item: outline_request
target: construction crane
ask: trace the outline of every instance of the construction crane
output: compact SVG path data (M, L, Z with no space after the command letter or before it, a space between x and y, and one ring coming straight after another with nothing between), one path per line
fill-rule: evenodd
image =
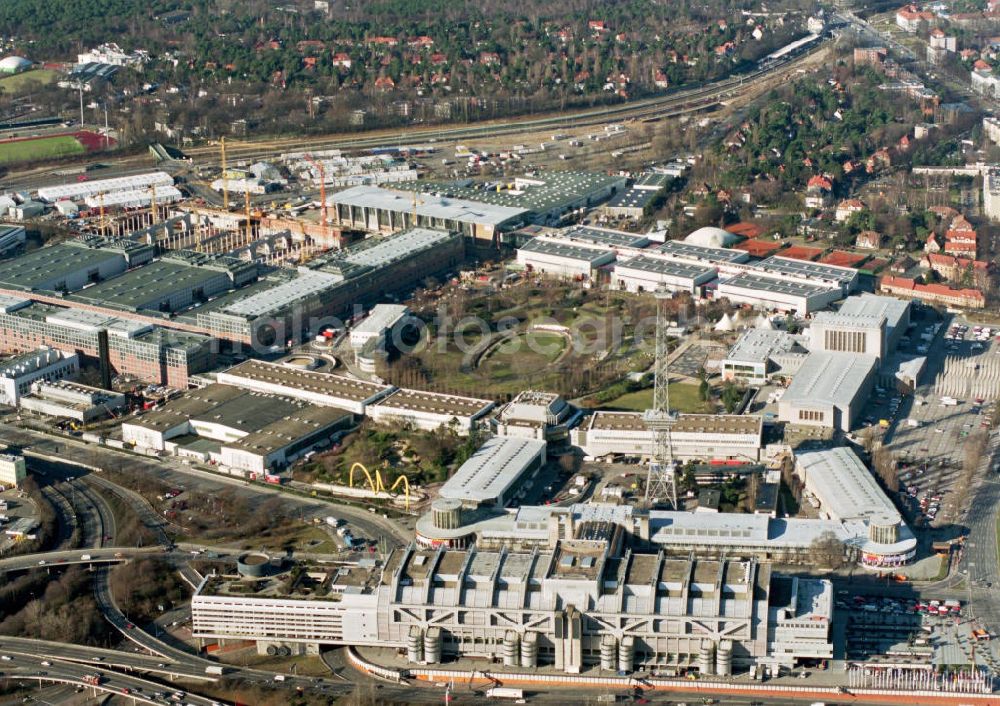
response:
M222 179L223 191L223 210L228 211L229 206L228 191L228 182L226 156L225 137L220 138L221 162Z
M157 207L156 196L156 189L155 185L150 185L151 213L152 224L156 225L159 221L159 216Z
M303 157L319 171L320 181L321 216L323 228L325 233L328 221L328 211L326 193L325 166L322 163L313 158L311 154L307 153Z
M248 184L245 188L245 210L246 244L248 245L254 240L252 239L250 197L249 187Z
M671 296L662 285L655 293L657 312L656 320L653 405L642 415L645 424L652 434L653 441L645 491L645 502L651 503L658 499L669 498L674 510L678 509L676 469L672 448L671 429L677 418L671 412L669 403L668 324L665 303Z
M100 232L102 236L106 236L105 202L104 201L105 194L103 191L99 193L99 200L100 228Z

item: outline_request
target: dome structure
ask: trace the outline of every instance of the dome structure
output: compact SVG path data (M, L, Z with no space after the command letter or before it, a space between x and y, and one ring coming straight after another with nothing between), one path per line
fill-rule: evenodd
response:
M16 56L8 56L0 61L0 73L5 73L9 74L18 73L25 71L31 67L32 63L28 60L24 58Z
M723 248L734 244L740 240L739 236L717 227L703 227L694 231L684 238L684 242L705 247Z

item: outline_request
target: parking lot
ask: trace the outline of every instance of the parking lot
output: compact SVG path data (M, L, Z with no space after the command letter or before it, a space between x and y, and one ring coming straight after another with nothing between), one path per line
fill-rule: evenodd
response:
M966 607L962 601L929 599L914 596L906 598L851 593L844 590L838 592L836 604L835 654L851 661L897 661L904 657L907 662L954 666L976 663L994 670L1000 665L994 652L994 636L982 628L976 620L966 614Z
M942 378L947 377L955 386L954 372L945 376L945 357L952 357L951 368L958 364L973 366L1000 363L1000 343L995 329L977 327L957 317L951 321L929 322L920 320L900 345L905 353L928 356L927 367L913 396L890 391L877 391L867 409L865 423L881 430L880 443L892 451L899 462L900 503L915 525L938 527L959 521L962 510L952 492L960 478L969 443L986 433L992 424L994 402L981 398L958 398L942 393Z

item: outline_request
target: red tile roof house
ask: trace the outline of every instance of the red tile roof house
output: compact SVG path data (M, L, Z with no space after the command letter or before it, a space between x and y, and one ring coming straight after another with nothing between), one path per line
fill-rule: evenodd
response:
M931 302L968 308L985 308L985 297L982 292L972 289L954 289L941 284L920 284L912 279L903 277L883 276L880 282L880 291L912 298L916 298L926 302Z

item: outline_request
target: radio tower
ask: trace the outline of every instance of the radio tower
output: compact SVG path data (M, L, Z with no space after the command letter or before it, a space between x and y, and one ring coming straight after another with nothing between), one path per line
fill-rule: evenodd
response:
M676 474L675 463L672 454L671 427L676 419L671 413L669 403L669 376L667 334L668 327L665 302L671 295L661 286L655 293L657 311L654 370L654 391L652 407L644 412L644 421L648 429L652 432L653 444L646 486L645 499L648 504L655 499L669 498L673 509L678 509Z

